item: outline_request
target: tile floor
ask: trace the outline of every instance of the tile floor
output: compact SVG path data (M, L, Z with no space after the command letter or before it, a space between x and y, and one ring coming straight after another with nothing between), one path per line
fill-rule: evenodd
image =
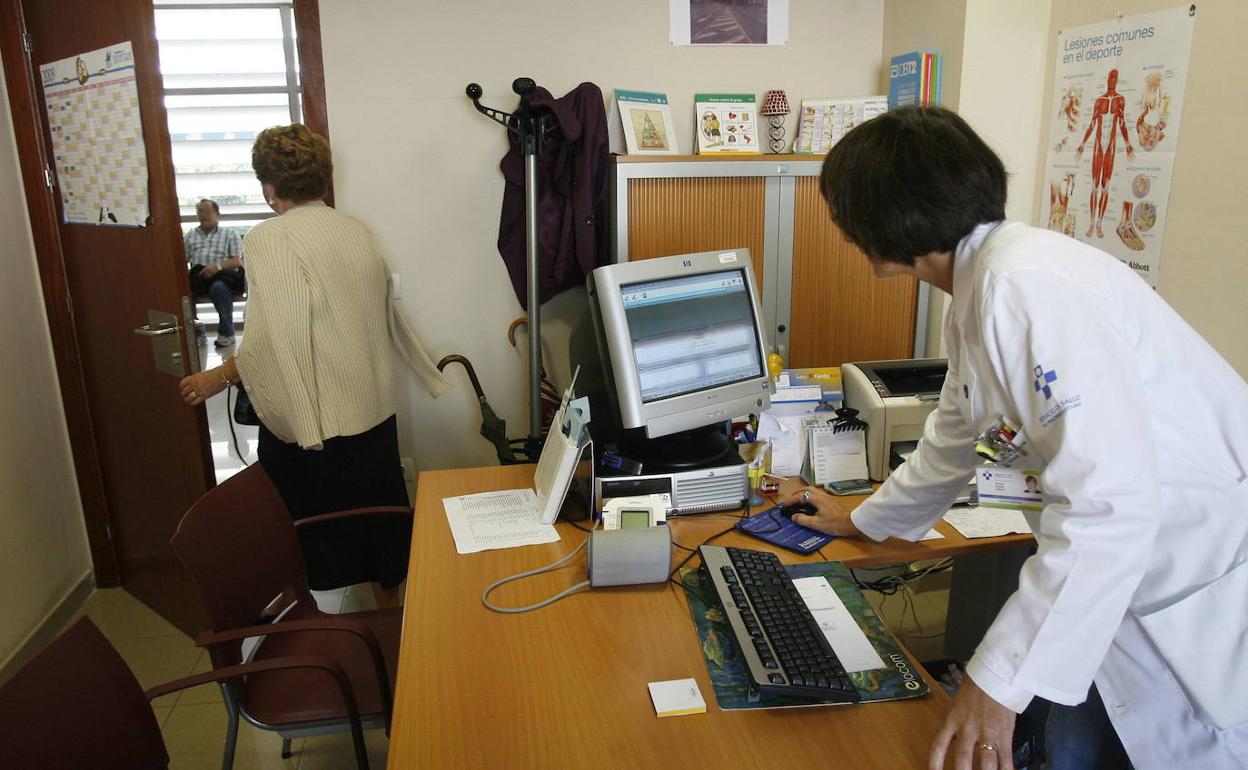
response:
M144 688L211 669L206 653L195 646L193 641L120 588L95 590L80 613L89 616L122 656ZM227 716L217 685L206 685L161 697L152 704L170 755L172 770L220 769ZM282 760L280 736L241 722L234 766L238 770L339 770L356 767L349 732L293 741L291 758ZM328 592L314 592L319 606L328 613L372 608L373 601L367 584ZM384 731L371 729L365 733L370 765L377 770L385 767L388 745Z

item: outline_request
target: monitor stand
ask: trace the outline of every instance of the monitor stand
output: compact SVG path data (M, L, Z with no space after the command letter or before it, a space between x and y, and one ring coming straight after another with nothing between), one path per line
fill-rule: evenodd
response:
M673 473L741 463L737 447L728 432L727 423L721 423L657 438L647 438L642 429L626 431L619 438L619 448L626 457L642 463L644 474Z

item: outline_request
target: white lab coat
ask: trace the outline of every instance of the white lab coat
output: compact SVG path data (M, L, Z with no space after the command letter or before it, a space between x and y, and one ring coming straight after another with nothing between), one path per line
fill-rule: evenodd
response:
M995 700L1019 713L1035 695L1067 706L1081 703L1095 680L1111 720L1136 768L1248 768L1248 387L1229 365L1131 270L1106 253L1058 234L1012 223L977 227L956 249L953 299L944 330L950 365L937 410L929 418L916 452L851 518L864 533L877 541L891 535L916 541L937 521L980 463L973 441L1000 417L1022 427L1027 437L1025 468L1043 467L1044 510L1028 514L1038 551L1023 564L1017 592L1007 601L968 665L968 675Z

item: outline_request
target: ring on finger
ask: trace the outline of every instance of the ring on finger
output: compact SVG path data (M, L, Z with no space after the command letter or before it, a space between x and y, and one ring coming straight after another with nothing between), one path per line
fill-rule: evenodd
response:
M801 494L801 498L804 502L808 502L812 499L813 495L812 491L808 489L809 490L804 490Z
M991 752L997 752L997 747L994 743L988 742L981 742L978 747L982 749Z

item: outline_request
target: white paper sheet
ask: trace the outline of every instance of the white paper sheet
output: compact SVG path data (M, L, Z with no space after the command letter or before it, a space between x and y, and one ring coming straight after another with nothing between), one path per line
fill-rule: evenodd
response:
M772 449L771 473L778 476L794 476L800 474L805 459L804 444L801 431L802 416L778 416L765 412L759 417L758 441L770 441Z
M885 664L867 637L825 577L794 578L793 583L845 669L848 673L885 668Z
M943 539L945 536L937 530L933 528L920 538L920 541L932 540L937 539Z
M1017 510L973 506L952 509L944 515L944 519L967 538L996 537L1014 533L1027 534L1032 532L1022 512Z
M560 537L554 526L541 524L538 519L536 493L531 489L516 489L444 498L442 502L456 545L459 554L560 541Z

